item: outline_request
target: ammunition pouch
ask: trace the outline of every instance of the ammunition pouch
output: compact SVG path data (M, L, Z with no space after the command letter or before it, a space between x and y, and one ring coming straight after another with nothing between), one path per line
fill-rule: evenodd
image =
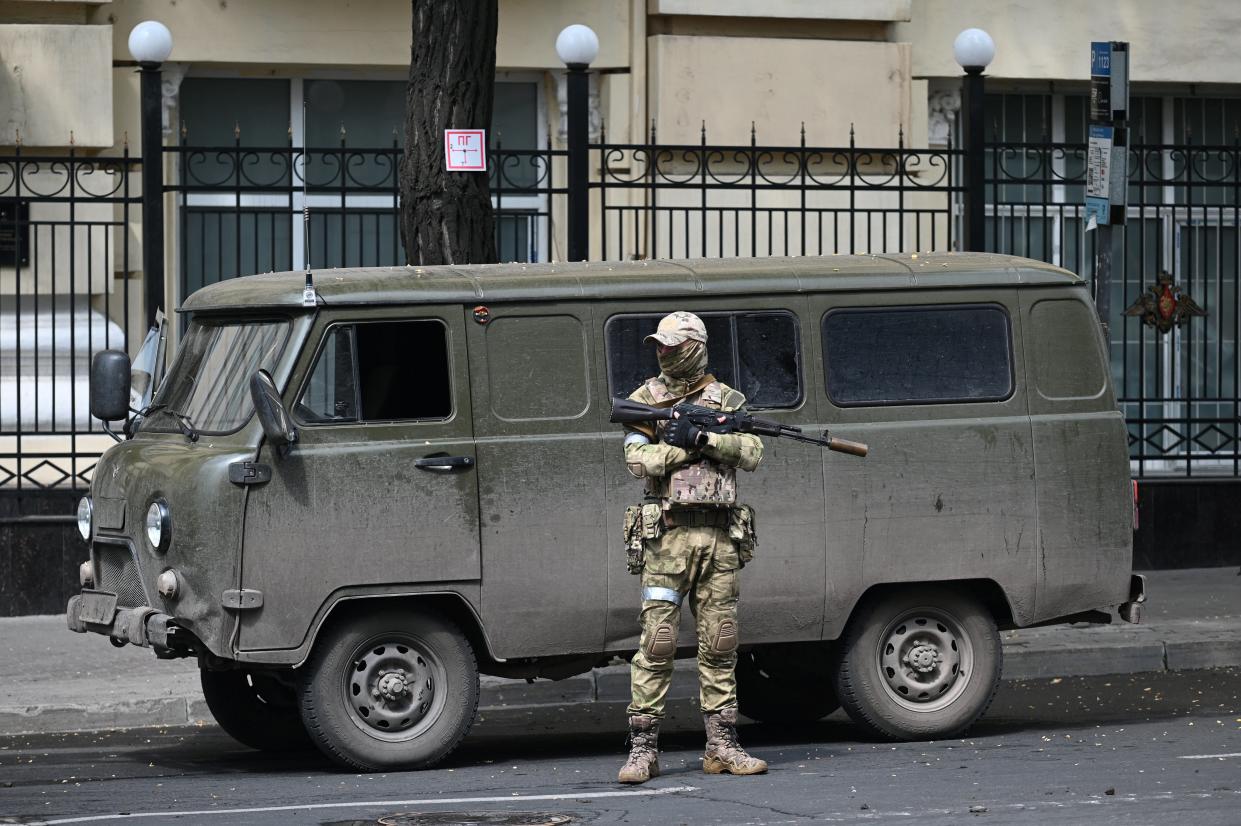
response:
M624 543L626 551L628 572L635 575L640 574L645 566L645 561L648 544L657 541L664 533L663 511L660 503L627 506L624 517Z
M678 468L661 479L657 495L668 503L670 508L681 506L706 507L727 507L736 503L736 469L708 460L701 460Z
M754 509L750 505L738 504L729 509L728 531L730 540L737 546L740 563L742 567L753 559L753 553L757 546L757 538Z
M723 509L711 508L713 509L681 510L670 510L664 513L664 524L667 528L686 527L708 527L725 528L729 527L731 518L729 511Z

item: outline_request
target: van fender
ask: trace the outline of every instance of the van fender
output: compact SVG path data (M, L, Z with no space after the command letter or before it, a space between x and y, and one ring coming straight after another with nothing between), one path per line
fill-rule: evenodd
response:
M432 607L438 613L456 622L475 649L480 661L495 661L494 651L474 602L460 591L449 588L440 588L433 590L352 593L343 591L329 597L316 615L304 640L296 649L240 651L237 655L237 661L300 667L306 662L320 634L327 625L365 607L379 607L378 602L382 601L384 607L399 603L415 608Z
M836 640L842 635L845 627L864 603L885 592L914 589L920 586L945 586L958 589L963 593L978 599L990 612L1001 630L1024 626L1033 621L1033 613L1012 599L1010 592L994 579L986 578L927 580L900 582L887 582L872 584L854 599L847 612L842 612L825 630L825 639Z

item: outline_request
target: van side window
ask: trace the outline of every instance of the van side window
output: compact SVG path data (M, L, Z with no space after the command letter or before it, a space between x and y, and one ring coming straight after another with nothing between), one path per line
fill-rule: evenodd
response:
M1086 304L1078 300L1053 299L1037 301L1030 310L1031 323L1026 334L1033 356L1035 386L1042 397L1049 400L1085 399L1096 398L1105 391L1105 371L1102 357L1094 339L1083 336L1082 331L1094 332L1098 327L1094 315Z
M432 420L449 418L453 407L446 326L440 320L418 320L351 324L333 327L328 334L296 410L299 418L308 423L337 423L355 421Z
M821 322L827 393L834 405L850 406L995 401L1006 399L1013 391L1010 323L1006 311L995 305L847 309L829 311Z
M297 408L298 415L307 422L335 422L356 420L356 390L353 355L353 326L341 326L329 329L323 348Z
M797 321L792 313L781 311L766 312L697 312L707 329L709 358L708 371L721 381L747 395L747 407L755 409L794 408L802 401L801 362ZM642 341L645 336L655 331L663 314L618 315L608 320L605 331L610 392L615 397L626 397L648 378L660 374L654 346Z

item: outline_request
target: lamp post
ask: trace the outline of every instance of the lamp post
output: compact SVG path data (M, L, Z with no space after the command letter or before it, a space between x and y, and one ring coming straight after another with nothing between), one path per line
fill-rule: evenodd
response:
M172 52L171 32L161 23L149 20L140 23L132 29L128 39L129 52L140 67L141 87L142 190L143 206L143 262L145 286L145 306L148 325L154 325L156 311L164 307L165 299L164 280L164 248L163 183L161 91L162 78L161 65Z
M568 261L583 261L589 259L589 239L588 148L589 66L598 55L599 42L595 32L585 25L572 24L561 31L556 40L556 52L567 68L566 87L567 110L568 244Z
M984 71L995 56L995 43L987 32L977 28L970 28L961 32L956 38L953 45L954 58L964 71L962 104L965 157L964 223L963 246L966 251L985 251L985 176Z

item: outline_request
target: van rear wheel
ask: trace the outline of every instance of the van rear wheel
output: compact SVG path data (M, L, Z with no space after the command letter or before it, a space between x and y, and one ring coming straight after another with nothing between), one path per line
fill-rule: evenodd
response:
M427 768L442 759L462 741L475 719L479 694L478 670L472 647L457 626L432 614L389 610L358 616L333 626L320 638L306 667L301 692L301 715L312 740L328 757L344 767L364 771Z
M835 672L835 683L841 704L854 722L883 738L893 740L943 739L958 736L972 725L988 708L997 690L1002 666L1002 647L994 619L981 603L945 586L917 586L881 595L861 606L849 622L841 642Z
M299 714L296 692L289 683L268 672L238 669L217 671L202 669L200 673L200 682L207 705L218 724L232 737L244 745L263 751L278 751L308 749L312 746Z
M787 654L758 650L741 652L736 667L738 705L741 713L755 721L779 724L814 722L831 713L839 707L831 682Z

